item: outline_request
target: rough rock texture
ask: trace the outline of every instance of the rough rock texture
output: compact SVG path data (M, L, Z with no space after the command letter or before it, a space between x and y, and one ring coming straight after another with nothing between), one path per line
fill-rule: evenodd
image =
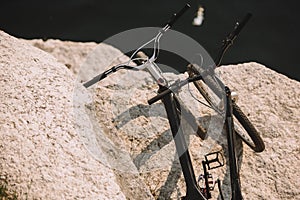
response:
M106 170L102 177L94 178L89 176L91 181L96 180L102 182L109 181L105 178L113 171L117 177L117 181L124 195L129 199L177 199L185 194L185 189L182 175L162 104L158 103L151 106L147 105L147 100L155 95L157 88L149 75L145 72L132 72L120 71L109 78L87 90L76 85L73 91L75 99L75 113L80 113L79 117L74 117L77 124L76 132L69 124L65 130L73 133L72 141L76 140L78 144L71 151L82 151L82 145L75 138L79 136L90 154L77 157L83 159L90 159L89 163L96 162L92 158L98 160L97 164ZM254 153L245 145L240 153L241 179L244 199L300 199L300 180L298 167L300 163L299 155L300 95L300 83L273 71L260 64L251 62L237 65L224 66L218 70L221 79L240 95L238 104L247 115L260 132L266 144L266 150L261 153ZM101 53L94 45L89 44L55 41L41 41L27 41L51 53L65 64L69 63L73 73L77 74L77 81L85 81L102 71L115 62L125 62L124 58L120 58L120 52L111 56L111 47L101 44L102 52L105 56L100 59ZM201 122L213 124L209 137L203 141L195 135L191 127L183 126L189 133L189 143L196 174L202 173L200 164L204 154L216 150L220 150L225 147L224 137L216 127L218 118L207 108L197 103L191 98L188 89L184 88L181 92L181 97L189 108L196 106L192 111ZM11 185L20 193L31 191L30 195L43 195L35 192L44 187L37 187L34 191L24 187L28 185L28 179L40 175L40 172L22 173L33 169L39 169L43 150L31 151L31 158L34 162L30 160L23 161L24 151L15 146L6 146L1 143L0 148L4 150L0 158L5 161L1 166L9 177ZM64 79L64 87L69 87L67 83L71 84L71 77L66 81L68 73L57 64L54 59L41 71L60 80ZM70 139L55 135L52 137L44 137L39 140L39 144L52 140L53 146L58 146L61 152L65 152L70 147L61 144L70 143ZM1 64L10 62L22 65L16 69L26 71L25 63L31 63L31 68L36 61L28 57L24 60L5 56L2 52ZM10 107L4 106L3 102L11 102L12 107L20 106L15 111L26 109L28 103L23 104L24 99L14 102L5 92L1 100L1 111ZM86 170L86 165L74 164L72 158L74 154L67 155L60 153L58 158L64 158L64 163L71 167L76 167L76 174ZM85 192L94 187L100 187L100 194L110 199L118 199L117 193L108 194L108 190L100 185L95 185L90 188L85 184L73 187L81 188L85 185L86 191L78 190ZM226 199L228 199L228 174L222 175L229 170L224 168L213 172L225 180L223 186ZM1 141L12 141L2 125L2 121L8 124L11 118L1 114ZM27 52L28 46L22 44L12 47L1 40L1 51L17 48L21 51ZM25 149L30 147L29 142L34 143L35 138L15 137L23 139L17 143ZM54 107L61 108L62 102L53 101L45 95L44 100ZM39 62L49 55L30 49L33 53L39 52L34 58L39 58ZM27 111L34 120L37 102ZM20 122L10 125L10 131L18 133L18 126L22 121L22 117ZM95 176L99 171L91 166L87 174ZM49 121L39 116L39 122L38 127L43 127L43 123ZM17 95L19 90L9 88L3 89ZM57 179L48 182L40 177L41 183L51 185ZM30 75L22 76L30 84L33 80ZM17 73L2 72L1 76L11 76ZM62 88L62 94L68 96L69 92L66 88ZM63 112L51 112L51 116L62 115ZM48 166L53 174L60 173L53 169L53 165ZM6 167L12 164L12 159L15 167L13 171ZM72 106L72 98L64 97L70 101L66 105ZM60 123L53 120L53 126L58 127ZM106 183L115 188L115 182ZM49 92L55 92L56 88L49 88ZM36 88L41 94L45 94L42 89ZM16 172L20 173L17 177L11 178ZM175 75L168 75L169 79L174 79ZM217 198L217 190L212 197ZM20 79L19 85L25 85ZM47 134L53 136L53 130ZM17 39L10 39L17 44ZM93 51L87 54L90 47ZM68 169L65 173L72 174ZM40 74L40 68L35 74ZM59 159L54 161L59 163ZM113 192L121 191L117 189Z
M60 63L52 56L47 53L8 35L0 31L0 89L1 93L0 100L0 177L7 180L10 189L15 191L20 199L126 199L117 183L113 171L93 158L84 147L79 135L75 132L72 110L73 89L74 77L66 67Z
M58 62L62 63L68 68L72 71L72 73L76 74L79 72L80 66L80 65L87 56L97 45L96 43L92 42L81 43L79 42L75 43L70 41L65 41L62 46L62 41L58 40L54 40L52 39L44 41L40 39L35 39L33 40L24 40L24 42L26 42L53 55L58 61ZM80 49L80 51L77 50Z
M65 41L63 42L59 40L50 39L46 41L39 39L35 39L33 40L23 40L23 41L51 54L59 61L57 62L63 63L72 73L77 75L80 74L82 79L86 80L91 77L98 72L102 67L106 67L113 64L118 64L127 61L126 57L119 51L115 48L109 45L102 43L98 44L93 42L89 42L83 43L79 42ZM85 68L85 72L83 73L80 72L80 68ZM87 67L81 65L89 65Z
M241 172L241 180L243 188L245 194L251 195L252 199L300 199L300 175L299 171L300 157L300 150L299 146L300 142L300 107L300 83L281 74L275 72L257 63L249 63L232 66L225 66L221 72L221 77L233 88L240 94L239 104L257 128L261 133L265 143L266 147L265 151L259 154L254 153L245 147L243 162Z

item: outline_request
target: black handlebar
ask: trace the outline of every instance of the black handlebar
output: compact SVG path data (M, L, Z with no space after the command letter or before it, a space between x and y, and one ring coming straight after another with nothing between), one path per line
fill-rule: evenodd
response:
M87 88L101 80L105 78L106 76L107 78L107 71L105 72L101 74L100 74L89 81L83 84L84 87Z
M133 69L133 67L124 65L120 65L122 66L115 66L108 70L107 70L101 74L100 74L89 81L83 84L84 87L87 88L101 80L107 77L107 75L111 74L111 73L115 72L119 69L123 68L128 69ZM190 7L189 3L188 5L187 3L178 13L174 13L172 17L166 25L168 25L170 28Z
M174 13L169 21L166 25L169 25L171 28L175 22L190 8L190 5L188 4L186 4L178 13Z
M133 69L133 67L125 65L121 65L119 66L115 66L105 71L101 74L100 74L89 81L83 84L84 87L87 88L103 79L107 77L107 75L108 75L115 72L120 69Z
M247 22L248 22L252 15L251 13L247 13L245 17L240 21L242 22L237 22L235 26L233 31L223 40L223 45L215 60L215 67L217 67L221 65L221 62L225 53L229 47L233 44L233 42L237 36L241 31Z
M237 22L235 27L233 31L229 36L230 39L233 40L236 38L236 37L240 32L252 16L252 14L251 13L247 13L245 17L243 18L241 22Z

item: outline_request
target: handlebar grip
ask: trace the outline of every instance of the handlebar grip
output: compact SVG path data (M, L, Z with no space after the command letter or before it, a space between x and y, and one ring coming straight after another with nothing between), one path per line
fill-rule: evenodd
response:
M174 13L172 17L168 23L166 24L169 25L171 27L186 11L191 7L189 6L191 5L187 4L177 13Z
M240 32L252 16L252 15L251 13L247 13L245 17L243 18L241 22L238 22L232 34L232 38L236 37Z
M156 96L148 100L148 104L150 105L156 102L161 99L166 95L171 93L173 91L171 89L168 89L164 90L164 91L160 93Z
M84 87L87 88L101 80L105 78L106 76L107 78L107 74L105 73L101 73L103 74L100 74L89 81L83 84Z
M124 65L117 65L119 66L114 66L111 68L102 73L95 77L91 80L83 84L84 86L84 87L88 88L90 86L103 79L107 77L107 75L108 75L117 71L118 70L123 68L124 69L132 69L135 67Z

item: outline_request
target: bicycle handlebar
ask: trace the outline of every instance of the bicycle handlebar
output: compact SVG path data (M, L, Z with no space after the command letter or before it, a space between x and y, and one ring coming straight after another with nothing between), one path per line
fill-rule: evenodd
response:
M247 13L245 17L243 18L241 22L237 22L235 27L233 31L230 35L232 38L231 37L232 41L240 32L252 16L252 14L251 13Z
M108 70L107 70L101 74L98 75L89 81L83 84L85 88L86 87L87 88L101 80L105 78L110 74L117 71L117 70L122 68L129 69L134 69L139 70L139 66L135 67L130 66L126 65L118 65L120 66L115 66ZM149 42L151 41L155 39L155 43L157 43L159 42L159 38L163 35L163 33L167 31L190 7L189 3L188 5L187 3L178 13L174 13L172 17L169 21L165 26L154 39L150 40ZM133 56L138 50L145 46L145 44L143 45L135 51L135 53L131 56L130 61ZM155 76L157 73L152 72L150 66L150 73ZM152 55L153 58L151 62L152 62L156 59L154 55L153 57ZM144 63L143 65L142 63L142 68L145 67ZM154 54L155 55L155 51L154 50ZM148 43L148 42L146 43L147 45Z
M101 80L107 77L107 75L108 75L115 72L120 69L133 69L133 67L125 65L120 65L118 66L114 66L111 68L98 75L89 81L83 84L84 87L87 88Z
M169 25L167 26L172 27L175 22L191 7L189 6L191 5L187 4L177 13L174 13L169 21L166 25Z
M247 13L245 17L240 21L242 22L237 22L235 26L233 31L223 40L223 45L215 60L215 67L221 66L220 65L224 55L227 50L233 43L233 42L238 35L249 20L252 16L252 14L251 13Z

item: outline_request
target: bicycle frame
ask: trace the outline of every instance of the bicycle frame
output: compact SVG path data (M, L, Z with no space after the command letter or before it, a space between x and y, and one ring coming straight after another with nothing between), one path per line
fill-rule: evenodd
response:
M115 72L120 69L142 70L146 68L157 82L159 86L158 96L148 101L149 105L161 99L165 107L172 134L184 177L186 185L186 195L183 199L189 200L193 200L197 199L204 200L211 197L205 197L200 190L197 183L189 152L187 143L180 125L180 107L176 96L171 93L187 83L204 79L200 75L190 78L172 86L168 87L167 83L159 70L158 66L154 62L158 55L159 39L187 9L190 6L187 4L178 14L174 14L171 19L158 34L157 36L136 50L131 57L130 60L132 60L133 56L142 48L154 40L154 49L152 57L138 67L128 66L129 61L126 65L121 65L115 66L101 74L84 84L86 88L105 78L110 74ZM226 125L228 146L229 150L230 170L232 197L233 200L238 200L242 199L236 159L234 146L235 140L235 134L233 134L233 126L231 102L230 90L226 88L227 100ZM235 32L228 37L225 44L222 52L217 59L217 63L220 63L222 57L227 49L241 29L241 26L236 26ZM208 74L215 69L208 69ZM245 20L240 24L244 26Z

